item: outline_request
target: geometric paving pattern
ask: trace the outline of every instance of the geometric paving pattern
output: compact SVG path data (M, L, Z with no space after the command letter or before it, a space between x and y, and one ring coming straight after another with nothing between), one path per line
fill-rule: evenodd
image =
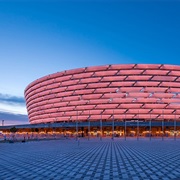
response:
M23 143L13 143L15 144L3 143L0 144L1 149L0 154L0 180L17 179L25 179L29 180L34 179L40 180L47 179L57 180L72 179L81 179L86 180L103 179L107 180L111 179L140 180L170 180L168 179L176 180L180 180L180 140L166 139L163 141L160 139L153 139L150 141L146 139L141 139L137 141L134 139L128 139L125 141L122 139L118 139L112 140L103 138L102 141L94 138L89 141L86 139L80 139L79 145L78 147L78 142L73 139L42 141L35 141Z
M89 119L92 121L101 119L106 120L110 120L113 118L121 120L126 119L141 119L145 120L154 119L159 120L180 119L180 66L157 64L130 64L128 65L110 65L91 67L80 68L56 73L43 77L31 83L25 90L25 96L30 123L54 122L61 121L74 121L78 120L85 121Z

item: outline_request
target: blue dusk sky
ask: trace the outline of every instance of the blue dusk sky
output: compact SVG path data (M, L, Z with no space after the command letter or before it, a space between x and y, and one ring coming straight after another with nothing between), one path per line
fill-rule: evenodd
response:
M143 63L180 64L180 1L167 0L165 1L153 1L147 0L143 1L107 0L84 0L78 1L74 0L62 1L46 1L30 1L2 0L0 3L0 90L0 120L5 120L5 124L23 124L28 123L28 120L24 97L24 89L32 81L45 75L64 70L81 67L109 64Z

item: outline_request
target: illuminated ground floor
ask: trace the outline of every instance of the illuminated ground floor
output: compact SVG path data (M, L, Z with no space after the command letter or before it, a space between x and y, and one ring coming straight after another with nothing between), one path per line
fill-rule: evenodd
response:
M148 137L152 138L159 137L172 137L176 138L180 137L180 121L158 121L160 122L152 121L147 122L143 121L129 121L125 122L111 121L104 122L98 121L93 122L73 122L53 123L43 124L27 125L23 125L15 126L16 130L16 136L25 136L26 138L43 137L89 137L87 138L94 137L102 138L105 137L113 137L111 138L117 137L121 138L132 137ZM7 135L5 136L8 137L12 135L12 126L0 126L1 136Z

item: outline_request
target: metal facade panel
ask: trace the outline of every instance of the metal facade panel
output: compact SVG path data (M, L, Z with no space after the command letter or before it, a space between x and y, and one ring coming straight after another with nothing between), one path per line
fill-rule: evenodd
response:
M36 123L60 121L75 121L77 118L82 121L92 120L92 121L100 119L102 115L102 120L111 120L112 118L133 120L140 119L146 120L153 119L159 120L163 118L169 120L175 118L180 118L180 66L156 64L128 64L124 65L110 65L90 67L75 69L56 73L40 78L29 84L25 90L25 97L30 123Z

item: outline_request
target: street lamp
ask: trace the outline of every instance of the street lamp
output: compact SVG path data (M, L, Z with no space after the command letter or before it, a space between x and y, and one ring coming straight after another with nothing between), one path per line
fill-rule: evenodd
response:
M112 122L112 140L114 140L114 111L113 109L113 113L112 117L113 115ZM110 98L109 101L110 104L113 100L113 98Z
M4 126L4 120L2 120L2 126Z
M138 113L137 126L137 135L136 133L137 137L137 140L139 140L139 111L138 109ZM137 98L134 98L132 101L134 104L137 100Z
M124 139L126 142L126 114L125 114L124 127Z
M164 109L162 112L162 142L164 139Z
M76 142L78 139L78 112L77 110L76 123Z
M53 134L54 140L56 137L56 127L55 129L56 125L55 126L56 117L53 122L52 132Z
M149 127L149 137L151 142L151 134L152 136L151 128L152 124L151 123L151 114L150 112L150 116Z
M100 140L102 140L102 112L101 112L100 125L100 134L101 132L100 136Z
M138 109L138 114L137 127L137 140L139 140L139 111Z
M88 124L88 140L90 140L90 111L89 111Z
M114 111L113 109L113 113L112 126L112 140L114 140Z
M174 125L174 140L176 140L176 110L175 112Z

